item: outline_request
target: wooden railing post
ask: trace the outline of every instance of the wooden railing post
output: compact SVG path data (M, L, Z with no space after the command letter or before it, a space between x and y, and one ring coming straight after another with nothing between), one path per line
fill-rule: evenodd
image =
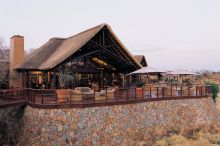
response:
M10 92L7 93L6 91L7 97L8 102L9 100L9 104L11 104L10 97L9 98L10 95L9 94Z
M172 83L171 85L171 91L170 89L171 95L170 93L171 97L173 96L172 93Z
M144 98L144 88L142 86L142 98Z
M126 92L127 90L127 95L126 93L127 97L126 99L128 100L129 98L129 88L127 88Z
M190 87L188 85L188 96L190 96Z
M161 88L162 92L162 97L164 97L164 87Z
M134 88L135 90L135 100L137 98L136 95L136 88Z
M36 95L35 97L35 91L33 89L33 92L32 92L34 96L33 101L35 104L35 99Z
M42 96L42 105L44 102L43 97L43 93Z
M203 95L203 89L201 85L201 95Z
M158 88L159 87L155 87L157 88L157 99L159 95L158 91L159 93Z
M198 91L197 90L198 86L196 86L196 96L198 96Z
M150 99L151 97L151 86L150 88Z
M181 85L181 98L183 94L183 89Z
M107 87L106 89L106 102L107 100Z
M96 101L95 96L95 90L93 96L95 97L93 99L95 104Z

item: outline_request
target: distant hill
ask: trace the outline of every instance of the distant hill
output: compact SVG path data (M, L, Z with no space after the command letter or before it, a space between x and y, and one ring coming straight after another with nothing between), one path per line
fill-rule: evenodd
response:
M207 73L203 74L203 75L201 79L202 80L205 82L206 81L215 83L219 85L220 85L220 73Z

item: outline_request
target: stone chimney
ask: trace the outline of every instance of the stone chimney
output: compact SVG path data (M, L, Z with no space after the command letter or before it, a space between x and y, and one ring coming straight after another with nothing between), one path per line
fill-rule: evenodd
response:
M10 68L9 79L9 83L10 87L21 87L22 85L22 75L15 71L15 68L19 66L19 65L23 63L24 59L24 37L19 35L15 35L11 37L10 46Z

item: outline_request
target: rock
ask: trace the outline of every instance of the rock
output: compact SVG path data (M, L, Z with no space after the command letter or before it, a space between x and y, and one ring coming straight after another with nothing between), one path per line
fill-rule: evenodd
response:
M60 124L57 125L58 132L62 132L63 128L64 127Z

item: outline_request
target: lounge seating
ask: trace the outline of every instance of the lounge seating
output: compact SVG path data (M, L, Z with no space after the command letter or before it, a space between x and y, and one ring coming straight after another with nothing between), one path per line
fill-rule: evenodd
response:
M94 99L95 92L94 91L94 90L88 87L76 87L75 89L71 91L71 101L87 100Z
M115 88L109 88L106 90L101 90L100 92L96 92L95 95L96 100L106 100L106 96L107 94L107 99L114 98L115 96Z
M92 90L93 88L94 92L98 92L99 90L99 85L95 84L92 84Z
M106 90L102 90L99 92L95 92L95 100L106 100L106 92L105 94Z

